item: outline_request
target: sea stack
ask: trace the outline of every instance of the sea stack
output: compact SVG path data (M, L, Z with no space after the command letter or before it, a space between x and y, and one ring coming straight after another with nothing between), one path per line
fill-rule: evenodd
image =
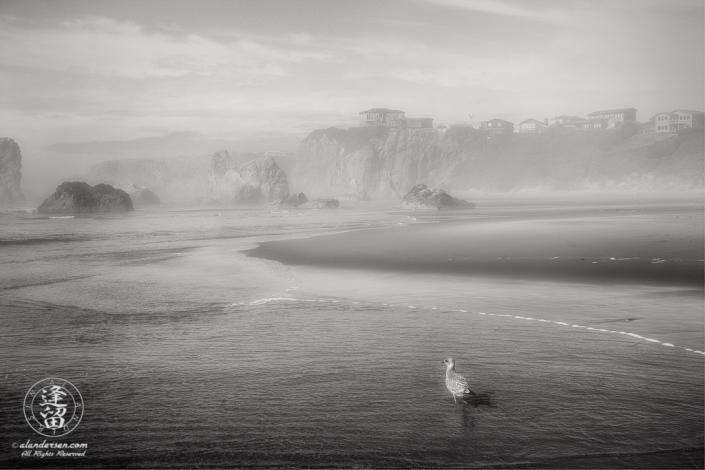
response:
M286 175L277 165L274 159L270 156L254 159L243 164L238 168L227 150L220 150L213 155L211 162L211 174L209 180L209 196L220 202L252 204L257 204L277 201L281 200L289 195L289 187Z
M447 194L444 190L429 188L424 184L417 184L402 198L401 205L401 209L412 210L443 210L472 209L476 207L473 203L453 197Z
M99 184L91 186L84 182L65 182L58 186L56 192L44 201L38 208L38 212L51 214L62 213L67 213L71 214L80 213L125 212L134 210L130 196L124 191L105 184Z
M134 205L152 205L161 204L161 201L157 195L152 191L145 187L138 186L134 184L130 184L121 188L121 189L128 193Z
M21 170L21 155L19 146L12 138L0 138L0 204L20 204L26 202L20 187L22 177Z

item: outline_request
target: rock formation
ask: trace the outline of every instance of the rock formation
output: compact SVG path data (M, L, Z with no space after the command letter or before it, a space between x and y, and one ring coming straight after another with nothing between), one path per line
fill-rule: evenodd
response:
M295 208L309 201L303 192L298 194L292 194L278 201L271 203L277 207L286 207Z
M317 199L306 202L297 207L300 208L311 209L330 208L339 208L339 201L335 199L329 199Z
M56 192L43 202L38 208L38 212L51 214L60 213L84 213L107 212L120 212L133 211L133 205L129 195L124 191L105 184L99 184L93 187L84 182L65 182L58 186Z
M0 204L19 204L24 203L25 199L20 187L22 177L21 170L21 160L22 158L18 144L12 138L0 138Z
M131 184L120 188L128 193L134 205L150 205L161 204L161 201L158 196L147 188L134 185L135 184Z
M238 167L225 149L214 153L211 162L211 174L209 180L209 195L215 199L222 202L256 204L269 202L283 199L289 195L289 185L285 174L277 165L274 159L270 156L251 160Z
M491 135L484 131L467 127L452 127L445 129L400 129L381 127L342 129L333 128L313 131L300 145L296 165L293 169L291 184L313 197L337 197L367 193L372 198L400 198L419 182L438 188L500 192L519 191L617 189L640 190L702 190L704 183L703 153L705 149L703 132L697 130L656 141L639 132L639 124L629 123L619 129L588 132L573 132L555 127L542 134L511 134Z
M438 210L461 209L471 209L475 207L474 203L452 197L443 190L429 188L424 184L418 184L411 189L402 199L401 204L401 208L407 210Z

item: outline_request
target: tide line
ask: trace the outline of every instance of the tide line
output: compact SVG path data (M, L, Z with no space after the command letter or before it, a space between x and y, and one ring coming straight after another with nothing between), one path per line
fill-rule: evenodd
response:
M611 330L602 328L596 328L583 325L567 323L560 321L515 315L483 312L464 309L453 309L439 308L434 306L428 307L420 307L408 304L407 309L420 309L442 311L442 310L479 315L506 317L519 320L552 323L559 326L574 328L582 328L590 331L602 333L623 335L628 336L651 343L655 343L665 347L677 348L674 344L643 336L631 332ZM362 303L358 301L347 301L315 299L301 299L289 297L273 297L256 300L251 302L232 303L233 306L239 306L248 305L252 306L261 305L272 302L313 302L339 304L348 304L353 305ZM705 356L705 352L687 347L678 347L679 349ZM368 305L374 304L383 307L393 307L397 305L393 304L381 303L374 302L361 302Z

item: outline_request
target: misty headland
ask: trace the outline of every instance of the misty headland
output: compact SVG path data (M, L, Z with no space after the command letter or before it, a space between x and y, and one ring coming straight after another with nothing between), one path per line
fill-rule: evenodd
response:
M302 140L296 152L230 152L235 167L254 160L270 156L284 172L292 192L303 192L313 197L357 197L365 194L374 198L400 198L415 185L421 183L451 191L508 192L513 193L580 190L655 191L697 191L703 187L703 133L697 129L685 129L677 133L643 133L643 126L634 122L620 128L578 133L556 125L543 133L531 134L510 133L492 134L480 129L457 127L429 129L396 129L384 127L315 130ZM48 193L64 180L111 184L119 188L131 184L148 188L165 201L188 201L208 196L212 157L213 152L195 156L179 156L152 158L127 158L116 160L108 152L106 161L60 175L54 170L52 178L30 175L30 181L45 181L43 186L32 185L32 193ZM112 145L102 145L104 151Z

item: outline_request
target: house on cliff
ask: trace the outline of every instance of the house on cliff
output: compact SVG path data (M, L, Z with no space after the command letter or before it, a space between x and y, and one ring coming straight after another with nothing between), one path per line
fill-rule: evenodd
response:
M606 120L606 128L619 128L624 122L631 121L636 121L636 108L625 108L621 109L598 111L588 114L588 120Z
M408 118L404 116L404 111L396 110L392 110L384 108L374 108L359 113L359 127L374 127L379 126L403 128L433 128L433 118Z
M573 121L571 124L573 130L578 131L587 131L603 129L608 129L608 118L603 118L595 119L585 119L577 121Z
M546 131L548 127L547 122L542 122L532 118L522 121L519 125L519 133L541 133Z
M481 121L480 128L482 130L484 130L494 134L497 133L509 133L513 132L514 128L514 124L506 120L498 119L494 119L487 121Z
M654 118L654 122L655 126L654 131L658 133L671 132L676 132L681 129L694 127L697 128L703 128L705 125L705 115L702 111L690 110L676 110L670 113L666 112L657 114Z
M582 117L574 116L563 115L561 116L557 116L552 119L554 126L559 126L565 128L571 129L575 129L575 124L573 123L580 121L584 121Z

